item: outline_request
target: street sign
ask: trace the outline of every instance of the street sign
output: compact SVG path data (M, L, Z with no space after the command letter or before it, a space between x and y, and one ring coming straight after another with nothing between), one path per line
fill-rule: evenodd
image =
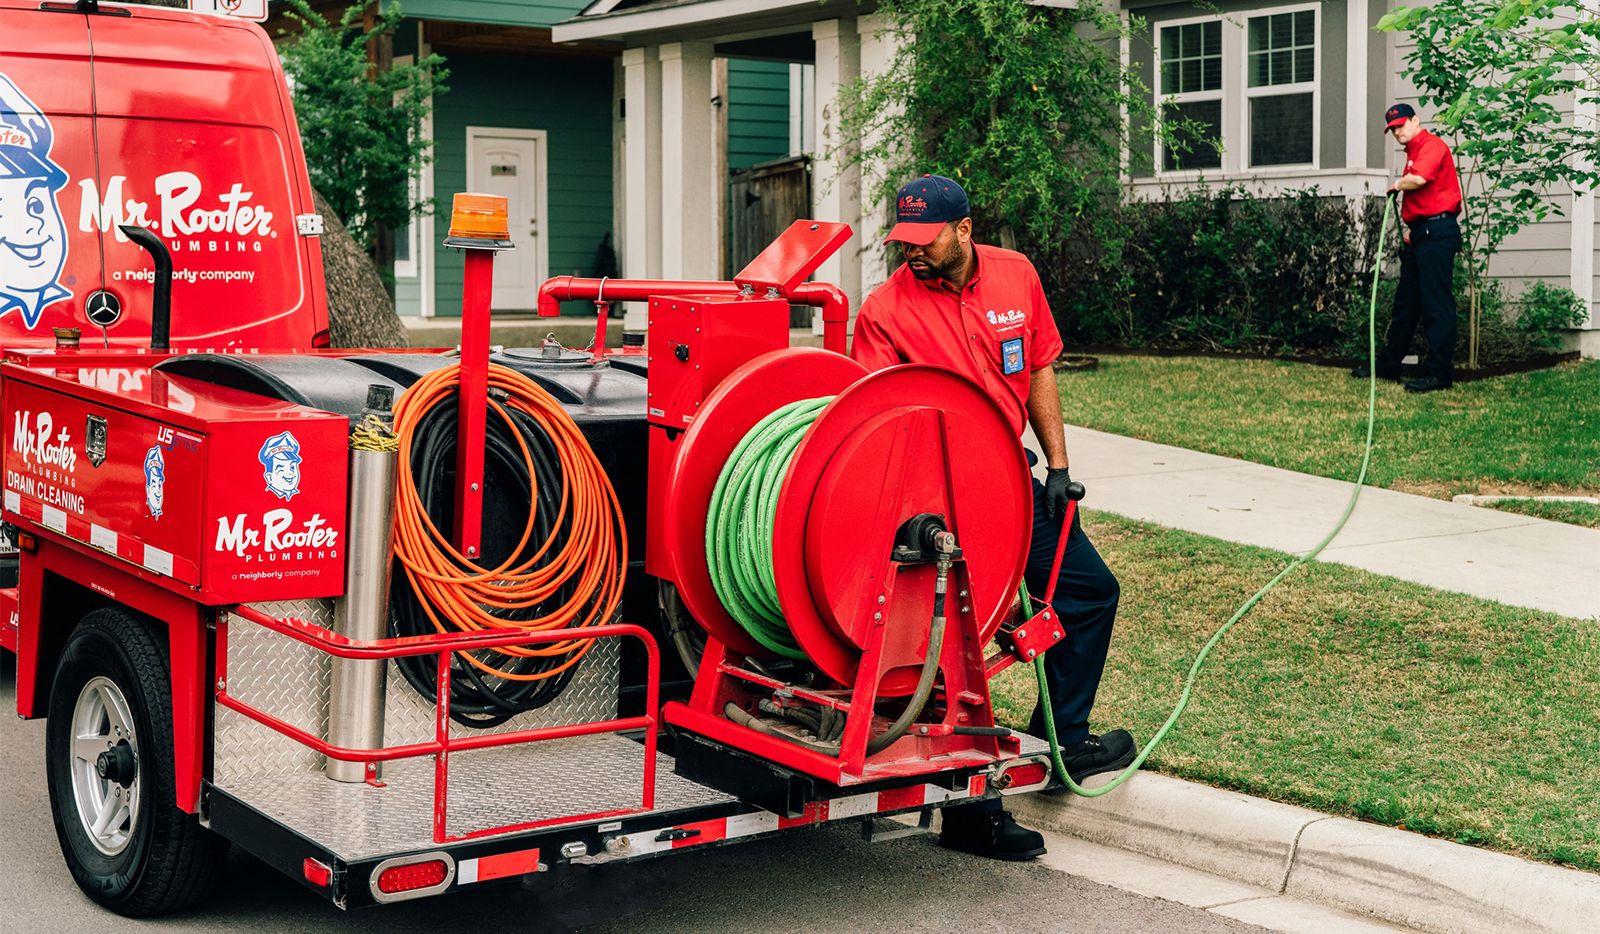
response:
M268 18L268 0L188 0L188 8L196 12L209 13L262 22Z

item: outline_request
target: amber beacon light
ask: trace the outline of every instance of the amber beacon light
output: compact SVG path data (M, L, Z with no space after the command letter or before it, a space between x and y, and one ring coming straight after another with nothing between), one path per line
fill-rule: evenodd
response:
M449 247L500 250L514 247L509 238L509 215L508 200L505 196L477 193L458 193L454 195L450 229L444 244Z

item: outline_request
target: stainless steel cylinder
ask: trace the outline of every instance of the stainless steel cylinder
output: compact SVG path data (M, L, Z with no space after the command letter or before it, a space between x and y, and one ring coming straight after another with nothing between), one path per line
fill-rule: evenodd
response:
M349 512L345 595L335 601L335 630L354 640L380 639L386 634L392 546L392 524L397 455L386 451L352 450L350 462ZM329 743L348 748L378 748L383 744L387 661L334 658L332 663L328 731ZM325 770L328 778L345 782L360 782L366 779L366 763L329 758Z

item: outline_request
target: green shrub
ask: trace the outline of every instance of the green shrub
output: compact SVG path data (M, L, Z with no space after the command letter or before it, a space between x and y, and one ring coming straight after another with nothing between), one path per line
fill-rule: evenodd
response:
M1541 281L1534 281L1523 290L1517 303L1519 311L1515 322L1517 330L1528 336L1529 342L1540 350L1551 351L1560 349L1564 330L1581 326L1588 319L1589 311L1584 302L1573 290L1563 287L1553 286Z
M1166 201L1132 201L1106 208L1118 222L1095 227L1120 231L1112 238L1076 230L1060 248L1034 253L1065 340L1070 344L1356 358L1365 356L1374 256L1384 198L1369 197L1353 201L1307 189L1265 199L1233 187L1191 190ZM1480 300L1480 365L1524 359L1559 348L1562 330L1582 323L1588 312L1571 290L1534 282L1513 302L1508 300L1499 281L1485 280ZM1377 302L1377 328L1380 344L1390 323L1399 264L1394 254L1395 223L1392 218ZM1467 269L1458 255L1453 285L1458 307L1458 365L1467 360ZM1420 327L1414 349L1426 351Z
M1099 344L1294 354L1332 352L1349 326L1350 309L1369 278L1382 198L1353 202L1310 189L1271 199L1256 198L1237 188L1190 190L1174 200L1133 202L1114 207L1123 235L1114 243L1085 243L1088 232L1069 242L1046 263L1052 274L1046 283L1067 339Z

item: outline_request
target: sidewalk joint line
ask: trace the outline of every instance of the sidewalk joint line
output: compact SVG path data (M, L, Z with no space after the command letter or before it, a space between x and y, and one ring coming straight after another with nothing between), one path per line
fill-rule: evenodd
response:
M1298 849L1302 836L1308 828L1316 823L1332 819L1330 816L1322 816L1313 819L1302 825L1297 831L1291 846L1283 876L1278 889L1278 895L1286 894L1288 882L1292 873L1298 853Z
M1268 892L1262 894L1221 902L1211 905L1206 906L1204 910L1209 912L1224 907L1229 907L1259 900L1272 899L1282 897L1280 893L1272 893Z
M1538 525L1537 521L1532 523L1518 523L1482 529L1475 529L1456 532L1422 535L1356 544L1335 545L1331 543L1322 554L1346 548L1364 548L1436 539L1442 539L1498 532L1514 529L1527 528ZM1303 549L1299 554L1310 549Z

